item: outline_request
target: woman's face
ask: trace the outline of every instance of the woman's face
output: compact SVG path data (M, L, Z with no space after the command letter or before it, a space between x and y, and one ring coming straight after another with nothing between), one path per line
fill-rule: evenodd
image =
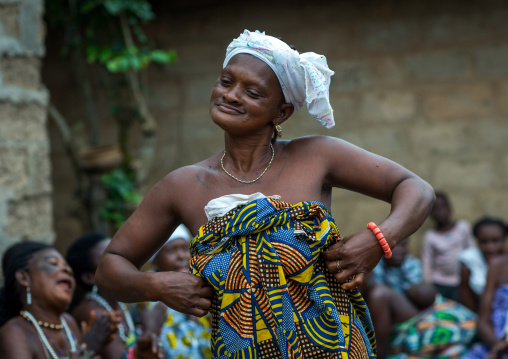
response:
M171 271L188 272L189 270L190 253L189 248L189 242L182 238L178 238L171 241L161 248L154 261L155 266L157 271Z
M505 234L503 229L499 225L493 224L488 224L482 226L477 229L477 237L478 245L480 249L483 254L486 261L488 262L494 257L498 255L503 253L504 249L505 241Z
M281 113L281 106L283 102L283 94L277 78L272 69L260 59L248 54L238 54L233 57L222 71L220 77L213 88L210 103L210 111L213 121L224 130L233 135L252 134L267 128L273 131L273 122Z
M50 303L57 306L67 307L71 302L75 287L75 281L73 275L72 270L60 253L54 249L45 249L36 253L31 259L28 264L28 274L30 283L32 298L32 302L41 305L44 303Z

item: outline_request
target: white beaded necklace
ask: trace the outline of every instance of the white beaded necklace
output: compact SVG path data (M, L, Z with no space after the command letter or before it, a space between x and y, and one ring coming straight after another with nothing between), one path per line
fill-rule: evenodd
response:
M98 287L94 286L92 292L88 293L87 297L95 301L106 309L106 311L113 311L113 309L106 299L101 296L97 293L97 288ZM129 333L135 333L135 328L134 323L132 317L125 304L120 302L117 302L124 315L129 331ZM123 342L127 342L128 337L124 323L120 321L118 329L119 336Z
M30 321L34 326L42 342L53 359L61 359L55 352L46 337L41 327L35 318L31 313L26 310L21 311L22 315ZM61 324L62 324L70 346L70 352L73 353L77 352L77 347L71 331L68 325L63 316L60 316Z

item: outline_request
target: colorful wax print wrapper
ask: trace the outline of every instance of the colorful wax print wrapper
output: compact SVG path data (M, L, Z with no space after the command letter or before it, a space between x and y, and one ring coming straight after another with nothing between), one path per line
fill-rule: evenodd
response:
M375 336L368 309L358 289L345 292L319 256L325 249L341 240L333 219L322 203L316 202L302 202L292 205L272 196L244 203L222 215L213 218L199 229L197 236L191 242L191 273L205 279L213 288L215 293L210 311L212 328L211 349L216 359L243 358L271 359L314 358L341 359L375 358ZM236 194L228 199L238 202L239 198Z
M326 57L313 52L299 53L291 48L284 42L274 37L266 35L258 31L252 32L245 30L240 36L229 44L223 66L226 67L231 58L236 55L242 53L250 54L264 61L275 73L281 86L286 102L293 104L296 112L306 104L309 114L327 128L333 127L335 123L329 99L329 93L330 79L334 72L328 68Z

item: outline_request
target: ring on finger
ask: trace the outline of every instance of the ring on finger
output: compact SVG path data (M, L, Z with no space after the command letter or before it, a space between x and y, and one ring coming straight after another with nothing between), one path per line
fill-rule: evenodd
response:
M340 265L340 261L338 258L336 261L336 266L339 273L343 271L343 270Z

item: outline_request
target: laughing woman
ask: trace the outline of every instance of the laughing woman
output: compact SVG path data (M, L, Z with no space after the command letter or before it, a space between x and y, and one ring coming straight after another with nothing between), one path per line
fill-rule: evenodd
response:
M0 310L0 351L2 359L24 359L93 358L93 351L102 345L116 329L108 316L99 316L83 339L75 320L66 311L71 302L75 284L71 269L57 250L43 243L31 242L21 242L10 247L3 256L2 265L5 284L1 291ZM82 344L87 343L88 352Z
M212 352L216 358L253 357L259 358L340 357L366 358L375 356L375 339L368 311L357 287L385 254L419 228L429 213L434 197L432 188L416 175L397 164L338 139L324 136L312 136L280 141L281 125L298 109L306 107L312 117L329 129L334 123L328 92L332 71L328 68L325 57L312 53L299 53L277 38L247 30L229 45L221 74L213 88L210 103L211 118L224 132L225 150L202 162L173 171L157 184L114 237L101 260L96 279L100 288L122 301L161 301L180 312L200 316L210 311L212 319ZM355 191L391 203L391 213L378 227L374 224L341 240L330 212L333 187ZM162 244L181 222L196 236L191 242L191 273L162 272L144 273L138 270Z

